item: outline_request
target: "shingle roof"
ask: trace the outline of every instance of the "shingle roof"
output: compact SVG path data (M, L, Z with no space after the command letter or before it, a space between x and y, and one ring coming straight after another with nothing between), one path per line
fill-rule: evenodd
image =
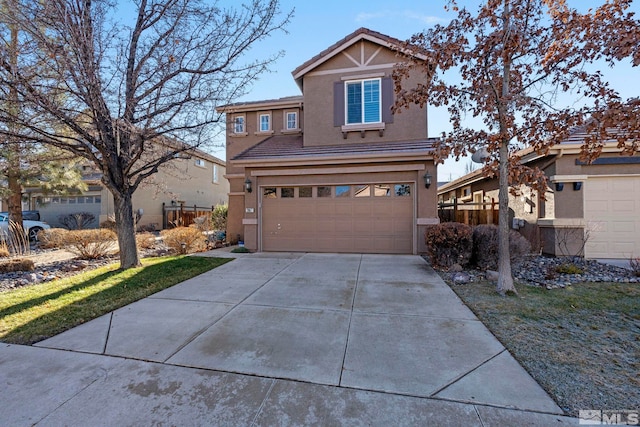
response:
M261 160L306 159L342 156L360 156L364 157L388 154L424 154L428 155L433 153L433 144L438 138L430 138L418 141L368 143L329 145L331 146L303 146L303 135L277 135L268 138L233 158L233 160Z

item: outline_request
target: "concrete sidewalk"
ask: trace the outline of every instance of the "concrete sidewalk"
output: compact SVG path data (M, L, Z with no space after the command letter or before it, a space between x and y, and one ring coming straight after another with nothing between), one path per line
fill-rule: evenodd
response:
M0 346L0 425L7 425L403 425L576 425L577 420L561 416L562 411L420 257L408 256L262 253L245 255L218 268L30 347L10 345Z

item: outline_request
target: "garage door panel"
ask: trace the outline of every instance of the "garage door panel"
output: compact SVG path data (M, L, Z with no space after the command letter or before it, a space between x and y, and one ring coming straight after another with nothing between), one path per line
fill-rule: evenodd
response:
M640 177L619 177L591 177L586 181L584 186L585 216L590 237L586 245L586 255L590 258L616 258L627 259L632 256L640 256Z
M325 252L392 253L413 253L414 202L412 197L354 197L335 197L336 192L334 188L334 197L321 198L315 197L309 198L263 199L261 208L262 250Z

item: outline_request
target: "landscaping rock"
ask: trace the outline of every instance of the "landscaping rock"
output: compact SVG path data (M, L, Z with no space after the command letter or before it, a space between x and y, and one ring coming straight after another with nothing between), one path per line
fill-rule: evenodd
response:
M466 284L470 282L472 277L468 274L464 272L457 272L452 275L452 281L457 284Z
M460 264L456 263L449 268L449 271L454 272L459 272L463 271L463 267Z
M488 281L497 282L499 278L499 273L495 271L492 270L488 270L485 272L485 276Z

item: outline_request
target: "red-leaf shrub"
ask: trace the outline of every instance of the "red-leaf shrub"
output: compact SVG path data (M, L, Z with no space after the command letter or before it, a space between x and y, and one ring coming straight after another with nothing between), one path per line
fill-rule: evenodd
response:
M464 224L452 222L429 226L425 232L425 241L431 262L434 267L448 268L455 264L463 266L468 264L472 254L472 228Z

